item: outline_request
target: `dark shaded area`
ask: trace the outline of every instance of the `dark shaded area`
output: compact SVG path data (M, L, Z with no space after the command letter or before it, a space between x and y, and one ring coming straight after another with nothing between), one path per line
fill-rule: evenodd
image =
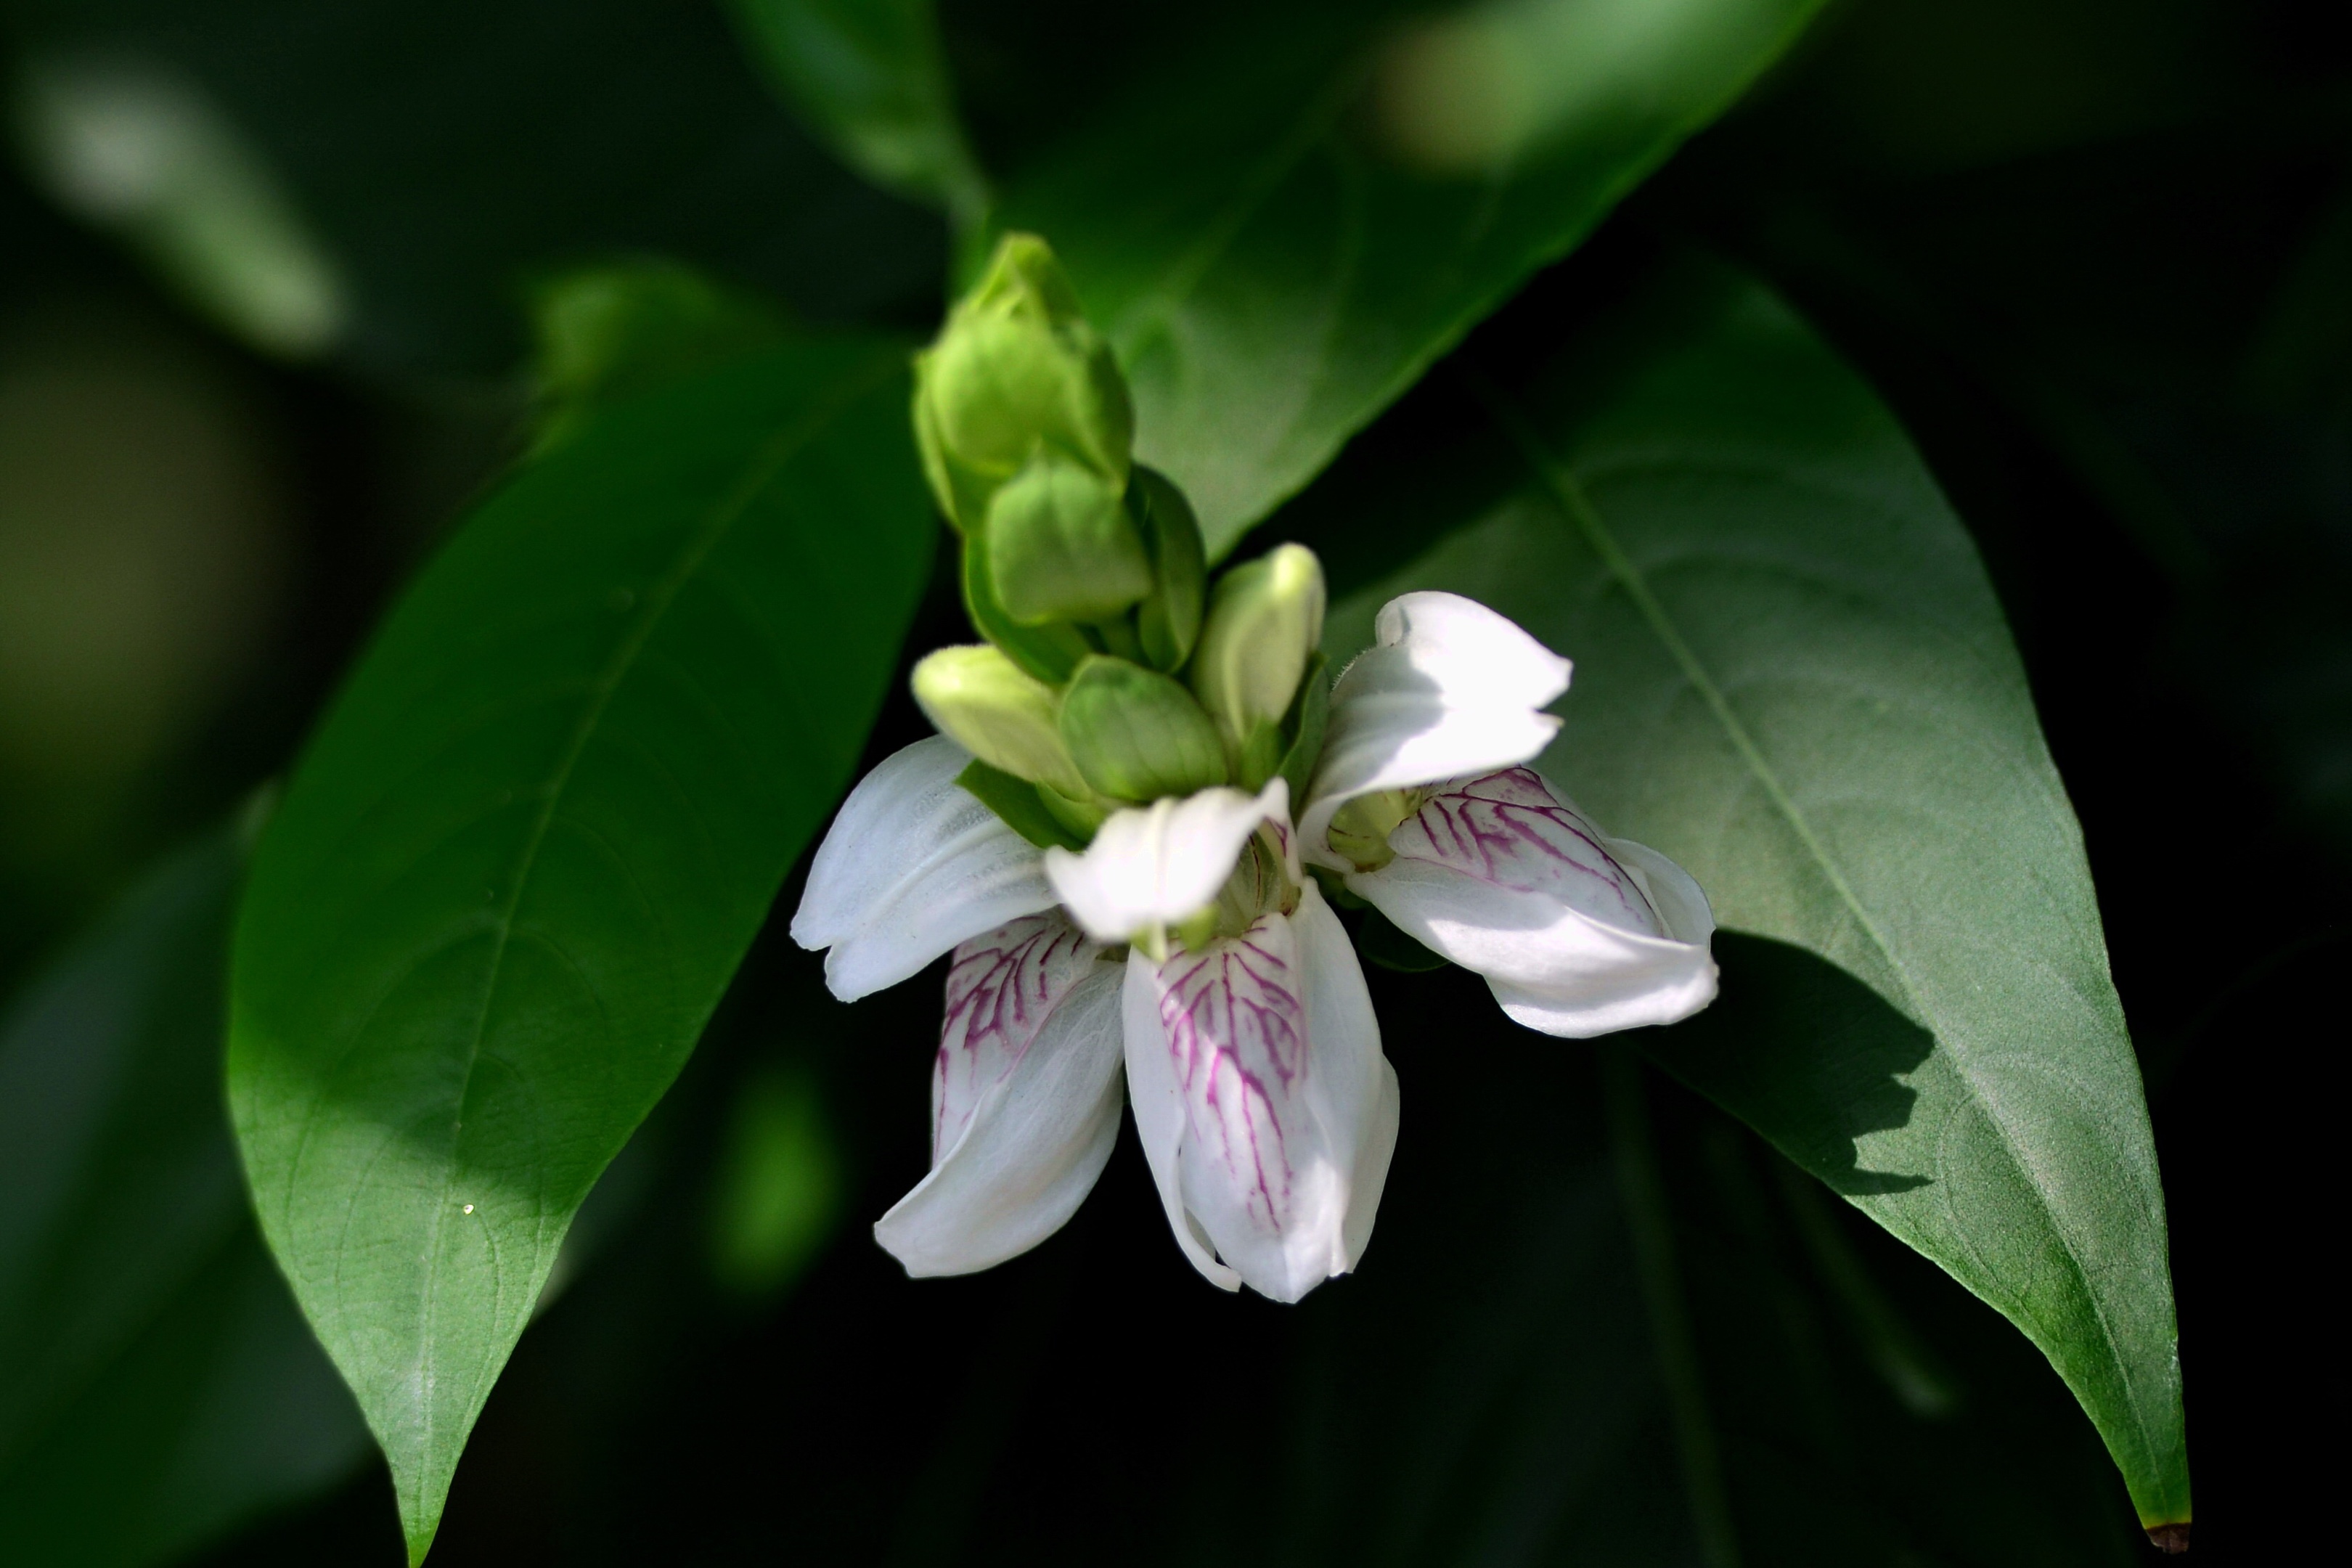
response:
M518 308L527 281L554 266L638 252L674 257L776 294L812 321L842 321L893 313L919 322L935 300L946 235L938 217L861 184L777 110L716 6L649 0L522 0L486 5L460 0L357 0L325 12L294 0L16 0L1 10L29 58L158 62L194 79L279 167L332 258L348 271L358 309L345 353L375 374L503 376L524 347Z

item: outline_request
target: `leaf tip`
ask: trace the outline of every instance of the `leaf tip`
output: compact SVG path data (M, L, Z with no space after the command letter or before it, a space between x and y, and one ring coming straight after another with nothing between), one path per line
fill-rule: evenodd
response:
M2189 1551L2190 1539L2190 1523L2187 1520L2146 1526L2146 1532L2151 1543L2164 1554L2180 1554Z

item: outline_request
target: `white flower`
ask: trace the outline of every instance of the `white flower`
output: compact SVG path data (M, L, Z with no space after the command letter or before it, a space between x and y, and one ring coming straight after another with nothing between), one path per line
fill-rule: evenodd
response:
M911 975L952 949L934 1089L931 1172L876 1226L877 1238L916 1276L983 1269L1032 1247L1066 1222L1101 1172L1117 1137L1121 1079L1177 1243L1204 1278L1288 1302L1358 1263L1368 1242L1398 1132L1399 1092L1351 943L1307 863L1444 956L1484 975L1509 1016L1550 1035L1583 1036L1686 1016L1714 995L1708 906L1692 879L1654 850L1604 836L1526 764L1559 727L1541 708L1566 689L1570 667L1502 616L1453 595L1414 594L1381 611L1376 645L1347 668L1333 691L1326 742L1294 835L1288 787L1278 779L1256 795L1223 787L1112 813L1083 853L1033 847L955 782L969 756L945 737L920 742L887 760L854 790L816 856L791 934L806 948L827 948L827 984L845 1001Z
M1607 837L1526 763L1549 743L1560 721L1538 710L1567 689L1571 667L1505 617L1457 595L1415 592L1386 605L1376 621L1376 645L1343 670L1332 694L1328 736L1301 819L1301 852L1309 862L1342 872L1346 888L1441 955L1484 976L1508 1016L1534 1030L1574 1038L1684 1018L1713 1000L1717 974L1707 947L1715 924L1702 891L1672 860L1635 842ZM1375 808L1351 825L1344 810L1358 801Z
M1277 778L1256 796L1222 786L1159 801L1146 809L1118 811L1105 822L1083 855L1051 847L1044 852L1044 866L1052 888L1072 917L1096 940L1109 942L1142 942L1155 951L1165 951L1157 935L1212 905L1235 867L1244 845L1269 821L1287 822L1287 784Z

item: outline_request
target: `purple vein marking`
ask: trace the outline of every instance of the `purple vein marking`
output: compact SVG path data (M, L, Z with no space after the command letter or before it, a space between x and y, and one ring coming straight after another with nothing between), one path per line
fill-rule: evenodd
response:
M956 948L948 975L943 1021L933 1084L933 1163L937 1162L963 1133L983 1094L1017 1067L1055 1006L1088 971L1099 950L1057 910L1021 918Z
M1286 1226L1293 1183L1286 1133L1303 1120L1302 1090L1308 1067L1309 1042L1302 1001L1294 983L1296 942L1286 918L1263 916L1242 937L1216 942L1206 952L1177 958L1159 970L1160 1016L1197 1144L1242 1191L1251 1220L1277 1236Z
M1400 855L1438 864L1504 889L1548 895L1591 918L1647 934L1661 934L1664 926L1642 889L1604 847L1599 831L1554 795L1541 776L1523 765L1442 787L1391 841Z

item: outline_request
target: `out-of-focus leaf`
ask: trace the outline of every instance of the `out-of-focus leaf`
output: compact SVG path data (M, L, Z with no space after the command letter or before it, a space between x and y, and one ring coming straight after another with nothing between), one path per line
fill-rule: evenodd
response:
M709 1238L713 1270L721 1284L742 1298L771 1298L791 1283L825 1240L838 1217L845 1177L817 1084L808 1071L770 1068L755 1073L738 1089L723 1142L713 1199Z
M532 313L535 344L533 369L540 408L535 447L542 453L567 439L599 411L772 345L790 330L782 310L766 299L721 285L680 263L643 260L573 269L551 277L536 288Z
M263 1250L240 1189L218 1079L229 918L242 858L235 836L226 834L174 858L0 1022L0 1534L11 1560L71 1568L164 1563L246 1517L332 1481L364 1451L364 1429Z
M905 348L892 342L810 340L711 374L604 416L482 506L395 609L314 740L258 849L237 928L228 1052L232 1111L266 1235L389 1458L412 1553L422 1556L467 1431L526 1321L579 1204L684 1062L795 856L848 779L929 563L932 523L906 426Z
M1565 356L1482 397L1512 444L1487 447L1490 461L1517 464L1507 497L1392 579L1335 609L1327 645L1339 658L1366 642L1376 606L1404 588L1447 587L1493 605L1579 662L1548 767L1609 829L1664 849L1699 879L1725 926L1796 943L1855 974L1916 1028L1908 1034L1838 1026L1776 1042L1659 1036L1657 1057L2010 1318L2047 1354L2102 1432L2149 1528L2187 1521L2189 1495L2163 1202L2138 1073L2112 984L2078 829L2042 742L2022 672L1970 542L1890 416L1782 305L1752 284L1688 268L1633 309L1634 340L1610 356Z
M851 164L891 189L940 203L961 220L979 217L986 192L959 121L932 0L728 0L751 44L815 132Z
M407 373L504 374L522 351L519 289L530 271L593 257L641 253L672 256L776 293L810 320L841 321L934 298L944 251L939 219L859 180L798 129L770 99L715 8L655 0L353 0L326 8L269 0L17 0L11 21L37 58L177 85L253 152L273 185L283 189L340 281L348 315L336 346L369 368Z
M341 281L270 168L196 84L152 61L37 58L23 75L17 108L32 170L68 210L123 235L192 304L232 332L268 352L298 357L325 351L345 330L347 304Z
M1389 5L1251 7L1186 18L1181 47L1159 50L1145 76L1087 96L1101 106L1002 171L995 226L1040 232L1055 245L1090 312L1117 347L1136 396L1138 458L1171 475L1193 500L1213 557L1323 467L1344 442L1537 268L1569 249L1686 136L1721 112L1811 18L1816 0L1495 0L1404 26Z

